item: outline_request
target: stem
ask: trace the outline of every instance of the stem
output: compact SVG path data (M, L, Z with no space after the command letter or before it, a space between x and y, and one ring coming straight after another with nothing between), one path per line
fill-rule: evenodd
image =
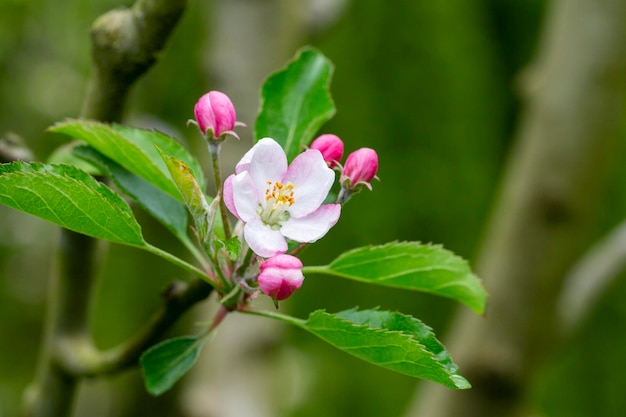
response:
M308 245L308 243L304 242L306 243L302 243L295 248L291 251L290 255L295 256L304 250Z
M306 320L300 319L275 312L261 311L243 308L238 310L240 313L259 316L273 319L282 321L296 326L302 328L306 328Z
M165 259L174 264L197 276L204 278L211 284L213 284L210 279L206 272L203 271L181 259L157 247L148 244L145 248L147 251Z
M207 259L204 253L200 251L196 245L195 245L189 238L181 239L181 241L184 245L190 252L195 259L199 262L206 271L210 271L212 267L210 263Z
M328 266L304 266L302 269L303 274L313 273L324 274L329 274Z
M231 231L227 212L223 197L223 183L221 177L219 156L222 143L214 141L209 141L209 151L211 155L215 181L219 200L221 217L226 240L231 239Z

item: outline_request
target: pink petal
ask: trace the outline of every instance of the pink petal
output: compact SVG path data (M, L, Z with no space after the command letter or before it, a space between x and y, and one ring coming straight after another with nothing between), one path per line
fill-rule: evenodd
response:
M300 259L294 256L285 254L280 254L282 255L277 255L264 261L260 266L260 270L263 271L268 268L291 269L302 269L303 265Z
M263 262L260 267L261 272L258 277L259 288L266 294L278 300L282 300L288 298L293 292L301 287L304 279L302 272L302 264L299 259L289 255L277 255Z
M284 223L280 231L284 236L294 241L311 243L316 241L323 237L328 232L331 227L335 225L339 218L342 207L338 204L328 204L322 206L314 212L306 216L299 218L291 218Z
M220 136L223 132L232 130L235 127L236 115L234 107L229 97L223 93L216 91L212 91L209 93L210 103L215 120L215 135Z
M253 251L259 256L267 258L286 252L288 248L287 244L283 236L279 230L274 230L262 222L260 218L255 218L244 225L244 237L247 243Z
M230 211L245 222L249 222L252 218L258 218L257 209L259 206L259 196L253 180L247 171L241 173L228 178L232 178L229 185L232 187L232 201L234 210ZM228 203L226 199L224 203Z
M318 209L326 197L334 181L334 171L329 168L318 150L309 149L296 157L293 161L282 179L283 183L290 182L295 185L294 192L295 203L290 207L289 212L291 216L297 218L305 216L313 212Z
M236 209L234 199L232 182L235 176L236 175L231 175L224 181L223 192L223 196L224 202L229 211L239 219L241 219Z
M315 139L311 144L309 148L319 150L322 154L323 158L327 163L330 168L332 168L340 162L344 151L344 145L340 138L333 134L323 134Z
M205 93L198 101L194 107L194 113L196 121L203 135L207 135L206 134L207 129L211 128L215 130L215 115L212 108L211 104L210 93Z

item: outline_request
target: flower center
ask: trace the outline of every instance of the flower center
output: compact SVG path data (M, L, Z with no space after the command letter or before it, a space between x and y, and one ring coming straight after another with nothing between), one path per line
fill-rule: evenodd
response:
M294 192L295 186L290 182L284 184L279 181L274 182L270 181L266 181L268 185L265 191L265 205L259 207L260 211L259 215L264 223L273 227L280 227L280 223L281 223L289 219L289 214L286 210L295 203Z

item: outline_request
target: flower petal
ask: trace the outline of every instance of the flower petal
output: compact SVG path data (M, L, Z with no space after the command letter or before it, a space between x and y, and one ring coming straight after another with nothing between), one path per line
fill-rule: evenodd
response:
M223 187L223 199L225 204L229 211L239 219L241 219L236 209L234 201L233 188L232 182L235 176L234 174L228 177L225 181Z
M255 184L259 195L263 195L268 186L267 182L270 181L274 182L280 179L283 174L287 171L287 159L283 149L277 142L270 138L263 138L254 146L247 169Z
M235 168L235 173L238 174L244 171L247 171L251 160L253 155L255 151L255 147L253 147L247 151L240 160L237 164Z
M299 259L290 255L282 254L268 259L260 265L260 273L258 277L258 284L262 292L278 300L282 300L287 298L296 290L301 287L304 279L302 272L302 263Z
M225 203L231 212L244 222L248 222L254 218L258 218L257 209L259 206L259 196L255 185L247 170L239 174L231 176L230 187L232 187L232 195L233 209L228 207L229 201L227 200L225 194ZM225 192L226 190L226 182L225 184Z
M247 243L256 254L262 257L267 258L286 252L288 248L286 241L279 230L274 230L262 222L260 218L255 218L244 225L244 237Z
M317 241L326 234L331 227L335 225L339 218L342 207L338 204L328 204L322 206L311 214L300 218L291 218L284 223L280 231L284 236L295 241L311 243Z
M307 215L318 209L326 197L334 181L334 171L329 168L324 160L320 151L313 149L309 149L296 157L291 164L281 181L284 183L290 182L295 185L294 192L294 197L295 203L289 208L289 212L292 217L299 218Z

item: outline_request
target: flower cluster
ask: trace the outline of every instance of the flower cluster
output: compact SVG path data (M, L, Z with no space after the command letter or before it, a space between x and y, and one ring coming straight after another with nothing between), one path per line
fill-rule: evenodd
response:
M237 282L247 291L248 297L256 295L256 288L276 301L285 299L301 286L304 278L301 261L293 255L305 246L322 238L338 222L342 205L355 193L365 187L371 189L371 181L375 178L378 167L378 157L374 150L367 148L359 149L348 156L344 166L340 165L345 146L337 135L326 134L320 136L312 142L309 148L300 154L289 164L285 152L279 143L271 138L260 139L241 159L235 168L235 172L224 181L221 196L224 206L240 221L235 233L243 245L244 259L248 247L254 255L245 267L228 267L229 272L240 276L231 277L230 282ZM227 135L237 136L232 130L236 124L235 108L229 98L221 92L213 91L201 97L194 109L197 126L209 141L222 141ZM335 182L335 170L340 172L340 191L335 203L324 204ZM301 244L289 253L289 241ZM212 152L219 151L219 147L208 147Z

